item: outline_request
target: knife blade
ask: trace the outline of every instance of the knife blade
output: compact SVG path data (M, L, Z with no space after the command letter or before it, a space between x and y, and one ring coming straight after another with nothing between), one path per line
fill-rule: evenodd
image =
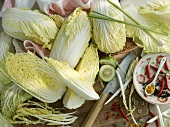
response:
M113 93L118 89L120 88L119 81L116 75L115 78L108 83L105 88L103 92L101 93L100 98L101 99L97 100L90 112L86 118L84 122L81 127L91 127L95 120L97 116L104 104L104 103L106 100L109 94L109 93ZM137 52L133 51L127 55L122 61L119 66L116 70L120 75L123 82L123 83L125 82L125 78L126 74L125 74L127 71L131 62L136 58L136 53Z

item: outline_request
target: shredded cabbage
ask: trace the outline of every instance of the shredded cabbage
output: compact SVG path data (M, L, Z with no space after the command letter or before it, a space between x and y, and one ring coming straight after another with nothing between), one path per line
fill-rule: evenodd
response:
M62 113L59 109L55 109L51 107L46 103L35 102L33 101L27 101L29 102L25 102L19 105L16 111L16 114L11 121L11 123L18 124L24 124L28 125L29 124L37 124L42 123L40 124L55 125L67 125L72 123L78 118L75 116L73 116L74 112L70 113Z

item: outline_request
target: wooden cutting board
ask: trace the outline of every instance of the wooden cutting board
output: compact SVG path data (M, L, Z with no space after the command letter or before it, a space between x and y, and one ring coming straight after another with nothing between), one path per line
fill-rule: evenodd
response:
M118 127L124 127L128 124L124 118L121 115L119 111L119 102L122 106L122 98L119 96L117 96L108 104L104 106L103 107L96 119L92 127L114 127L115 124ZM134 91L133 95L132 96L132 106L135 106L136 109L133 114L135 118L135 119L139 119L143 117L148 115L149 111L148 110L148 103L145 101ZM86 101L81 107L76 110L77 111L75 115L79 117L78 118L72 125L74 127L81 127L81 126L88 114L95 102L96 101ZM99 94L100 94L103 89L101 89L101 85L98 81L95 85L95 88ZM40 125L24 125L20 127L48 127L47 125L43 125L39 124ZM50 105L53 107L62 107L62 100L61 100L56 103ZM128 101L128 97L130 90L130 88L129 87L126 91L126 96ZM107 113L110 113L110 118L107 120L106 121L107 115ZM111 106L116 103L118 103L118 106L113 106L115 107ZM126 114L129 113L124 109L126 108L123 108ZM65 112L69 111L70 112L72 110L68 110ZM50 126L53 127L58 127L56 126ZM110 94L109 98L111 96ZM131 119L131 117L128 118Z
M123 105L122 102L122 98L119 96L117 96L108 104L104 106L103 107L96 119L92 127L112 127L116 126L119 127L123 127L128 126L128 124L125 119L121 116L119 109L119 105ZM141 98L137 93L135 90L132 96L132 106L135 106L135 110L133 114L135 118L135 119L139 119L143 117L148 115L149 112L148 107L148 103ZM91 109L95 102L96 101L86 101L81 107L77 109L76 112L77 111L75 115L79 117L78 118L72 125L74 127L81 127L81 126ZM136 53L139 55L141 53L141 49L139 48L135 48L131 50L126 50L126 52L121 53L121 52L117 54L113 54L113 57L120 62L127 54L133 50L136 50ZM94 88L99 95L103 90L104 89L101 85L99 81L94 84ZM56 103L51 104L52 107L63 107L62 100L61 98L61 100L56 102ZM47 127L47 125L42 125L38 124L40 125L24 125L21 127ZM126 91L126 97L128 101L129 91L130 93L130 86ZM108 112L110 114L110 118L106 120ZM66 112L74 111L76 111L74 110L66 110ZM114 104L117 103L118 105L113 107L112 105ZM128 114L128 112L123 108L126 114ZM50 126L53 127L58 127L56 126ZM111 96L110 94L108 98ZM131 119L131 117L128 118ZM105 83L104 85L106 85Z

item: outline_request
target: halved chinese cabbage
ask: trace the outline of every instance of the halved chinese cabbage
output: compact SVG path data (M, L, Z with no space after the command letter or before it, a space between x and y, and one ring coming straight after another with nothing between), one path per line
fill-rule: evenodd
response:
M57 34L59 29L57 27L54 21L50 18L44 14L40 13L36 11L19 9L17 8L9 8L3 13L2 20L2 26L5 32L11 36L15 38L23 41L26 40L30 40L38 44L43 45L44 48L48 48L51 49L53 42Z
M84 52L88 46L90 38L91 38L91 27L89 18L87 17L87 13L80 8L77 8L68 18L62 25L60 30L56 38L50 54L50 57L59 61L63 61L69 63L69 65L73 68L75 67L80 59L84 53Z
M145 0L141 1L137 0L133 0L133 2L130 0L121 0L120 3L123 10L129 15L135 19L138 24L162 31L163 32L170 33L170 18L166 15L169 15L170 13L170 2L166 0ZM143 47L144 52L149 53L167 52L170 53L170 37L169 35L167 36L160 34L158 34L147 31L142 30L142 29L131 26L126 25L126 27L127 37L132 38L133 38L133 40L138 46ZM127 17L126 16L124 17L126 22L130 22L136 24L136 23L131 20Z
M125 25L123 24L117 23L115 22L98 19L92 19L93 29L93 35L94 41L98 46L99 50L106 53L113 53L122 50L125 45L126 39ZM113 17L116 19L124 21L123 16L123 15L119 10L114 7L106 0L95 0L94 2L93 0L91 7L91 11L95 11L103 14L107 16ZM118 0L110 0L117 5L120 6L120 4Z
M54 60L51 58L46 58L47 62L51 67L52 68L53 68L58 76L60 76L60 77L64 83L78 95L85 99L90 100L95 100L99 99L99 95L97 94L92 86L93 85L90 85L86 78L78 72L69 66L69 64L65 62Z
M14 53L15 51L14 52L14 47L12 43L13 38L7 34L3 31L0 33L0 81L4 84L10 83L11 81L12 80L8 77L4 64L4 60L8 53L9 52L10 52Z
M7 57L6 56L6 61L5 66L6 64L6 69L8 73L13 80L18 85L27 92L29 93L36 98L44 102L51 103L55 102L56 101L61 98L66 90L66 86L65 85L62 81L56 74L54 70L50 68L50 66L43 60L39 58L34 54L30 52L26 53L19 54L15 54L9 53Z
M76 71L86 79L87 83L87 85L93 86L93 85L95 81L96 76L99 70L99 58L97 49L96 45L95 45L91 43L89 47L86 50L84 54L77 67L76 66ZM85 101L85 99L80 96L73 91L74 90L68 89L65 95L64 94L63 102L64 106L69 109L75 109L81 106Z

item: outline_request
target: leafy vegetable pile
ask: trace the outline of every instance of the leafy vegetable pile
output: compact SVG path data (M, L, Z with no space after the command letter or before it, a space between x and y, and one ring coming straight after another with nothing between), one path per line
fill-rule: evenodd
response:
M108 55L109 54L121 51L126 43L126 37L133 38L133 41L139 46L143 48L145 53L150 53L165 52L170 53L169 32L170 20L167 16L170 12L170 3L165 0L155 0L157 1L145 0L142 3L136 0L132 2L125 0L117 1L119 0L94 0L91 4L88 2L89 7L84 3L79 2L76 6L67 14L65 9L62 5L61 1L55 2L52 4L47 0L47 3L37 0L41 10L36 10L16 8L17 7L22 7L16 2L14 7L8 8L2 7L2 24L3 30L0 34L0 81L1 105L0 124L5 127L12 127L11 123L18 124L39 124L37 123L52 125L65 125L73 123L78 118L71 113L62 113L59 109L55 109L49 106L48 103L54 103L63 97L63 101L64 107L71 109L75 109L79 107L87 100L95 100L99 99L99 95L94 90L93 85L95 82L95 78L99 71L99 58L98 50ZM133 110L131 106L127 107L126 100L124 94L124 90L132 78L133 67L131 66L126 78L126 85L122 87L123 100L125 107L129 110L132 117ZM112 64L107 66L104 70L108 67L112 69L112 77L107 79L103 78L106 82L112 80L116 73L113 67L118 65L115 60ZM29 5L23 7L32 7L36 0L32 0L34 1L22 3ZM59 12L57 13L62 15L56 15L57 5L59 6ZM103 62L109 62L105 59L100 61L103 67ZM132 65L134 66L138 60L137 58ZM83 9L89 9L90 13L87 12ZM31 50L36 47L36 51ZM134 88L132 85L132 95ZM67 15L69 17L60 17ZM36 97L37 101L33 101Z

